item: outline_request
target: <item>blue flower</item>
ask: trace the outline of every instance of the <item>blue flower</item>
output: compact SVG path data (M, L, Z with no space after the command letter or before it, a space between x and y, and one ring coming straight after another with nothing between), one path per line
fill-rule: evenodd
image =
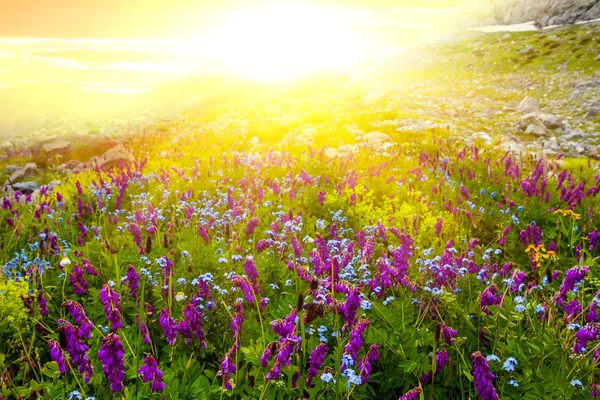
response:
M523 313L526 309L526 308L523 304L519 304L515 307L515 311L520 312L518 313Z
M280 288L275 284L272 283L269 285L272 290L277 290Z
M366 300L362 300L360 303L360 307L365 310L370 310L372 308L372 304L368 301Z
M354 364L354 360L350 354L345 354L342 356L341 363L342 365L347 367L355 365Z
M75 390L71 392L70 392L67 399L70 400L79 399L77 400L82 400L82 397L79 391Z
M572 324L568 325L568 329L571 330L579 330L581 327L581 325L577 323L570 323Z
M489 362L493 361L500 362L500 360L496 355L492 354L491 354L487 356L486 359Z
M514 379L510 379L507 383L515 387L519 387L519 383Z
M292 282L292 280L288 280L285 282L285 286L289 286L287 287L291 286Z
M535 312L539 314L544 313L546 310L544 306L542 305L537 305L535 309Z
M177 281L179 285L183 285L186 284L186 279L184 278L178 278Z
M510 357L506 359L502 367L505 370L509 372L514 371L515 367L518 363L516 359L512 357Z
M329 372L325 372L320 377L323 382L328 383L332 382L335 383L336 381L333 376L333 374Z
M518 225L520 222L518 218L514 215L512 215L512 219L513 223Z
M583 388L583 385L581 381L576 379L575 379L571 381L570 384L575 387Z

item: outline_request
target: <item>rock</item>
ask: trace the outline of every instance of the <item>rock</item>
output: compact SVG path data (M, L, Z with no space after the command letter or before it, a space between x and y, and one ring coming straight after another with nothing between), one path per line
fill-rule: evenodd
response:
M600 108L598 107L591 107L587 112L585 118L589 120L592 119L593 119L600 114Z
M537 100L529 96L527 96L522 100L517 108L518 111L529 112L539 112L540 110L540 105Z
M580 154L583 154L585 151L585 147L581 146L582 145L578 145L575 147L575 151Z
M53 190L57 187L61 185L62 185L62 181L58 180L52 180L54 181L50 181L47 185L49 189L49 190Z
M104 153L102 156L95 160L98 166L105 169L109 169L125 164L133 163L135 160L133 156L120 144ZM90 159L90 163L92 163L92 159Z
M503 36L501 38L502 41L510 40L512 37L510 33L508 33Z
M533 113L529 113L524 115L520 118L520 120L518 126L521 131L525 131L530 125L534 125L538 126L542 128L546 128L542 121L538 116L537 114Z
M349 144L343 144L345 145L341 145L338 147L338 151L341 153L355 153L359 151L358 146Z
M593 157L600 157L600 146L598 146L590 151L589 155Z
M472 135L468 138L470 142L474 142L472 141L477 140L483 141L486 145L491 145L492 143L492 139L488 133L484 132L477 132Z
M385 142L390 140L390 139L389 135L380 132L374 131L375 132L370 132L364 135L362 139L365 142L374 146L379 146Z
M527 55L533 52L534 48L531 46L527 46L526 48L518 52L522 55Z
M556 116L552 114L540 114L540 116L539 117L546 128L554 130L554 129L563 128L565 126L561 119Z
M596 61L600 61L600 53L595 59Z
M525 131L526 134L531 134L539 136L543 136L547 134L547 131L542 127L538 125L534 124L530 124Z
M48 156L51 156L59 154L63 154L67 153L71 151L71 143L66 141L53 141L42 144L41 149L44 154Z
M34 163L29 163L24 166L17 168L8 179L8 183L11 184L22 180L29 177L36 175L37 171L37 165Z
M338 152L335 148L327 148L324 153L329 159L335 158L337 156Z
M26 181L28 182L24 182L16 183L12 184L12 188L19 191L23 193L32 193L36 190L40 190L40 186L37 182L33 181Z
M576 131L569 134L561 136L560 139L566 141L570 141L579 139L583 138L583 136L582 132L581 132Z
M4 169L4 174L10 175L14 173L19 167L15 165L7 165Z

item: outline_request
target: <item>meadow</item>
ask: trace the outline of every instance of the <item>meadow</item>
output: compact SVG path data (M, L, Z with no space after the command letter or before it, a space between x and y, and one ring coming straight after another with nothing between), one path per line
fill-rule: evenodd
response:
M455 121L458 127L431 126L418 130L396 129L398 119L416 118L419 104L397 99L389 92L373 94L374 82L357 87L342 79L317 80L284 97L231 99L153 123L121 140L136 161L59 176L62 182L51 190L44 184L36 194L13 192L2 196L0 240L0 399L301 399L556 399L597 397L600 393L599 273L600 177L597 160L502 150L500 141L467 143L456 138L457 132L490 123L483 119ZM39 181L45 184L58 175L56 168L66 158L45 158L35 151L16 150L3 163L35 162L47 169ZM82 159L111 147L113 143L77 143L66 157ZM500 57L489 48L483 60L470 52L475 71L457 67L454 77L483 72L485 57ZM521 68L553 67L559 64L552 58L530 58ZM484 93L496 101L515 101L517 94ZM591 74L595 64L585 55L578 73ZM538 37L517 34L513 50ZM448 64L447 60L421 72L421 79ZM507 45L492 34L477 43ZM460 45L455 59L467 59ZM502 115L494 129L505 127ZM501 74L497 64L487 73ZM490 87L505 88L490 78Z

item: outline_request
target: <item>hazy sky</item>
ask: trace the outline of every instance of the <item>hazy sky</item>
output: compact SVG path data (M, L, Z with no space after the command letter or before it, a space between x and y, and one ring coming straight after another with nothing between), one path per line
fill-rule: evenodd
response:
M99 38L167 38L180 36L188 32L201 30L202 25L209 23L215 19L215 13L240 9L264 8L272 4L281 5L285 0L274 1L260 0L217 0L213 1L197 0L57 0L0 0L0 36L9 37ZM309 2L322 7L342 9L388 11L392 9L413 8L439 9L459 7L471 1L469 0L330 0ZM294 0L294 4L303 3Z

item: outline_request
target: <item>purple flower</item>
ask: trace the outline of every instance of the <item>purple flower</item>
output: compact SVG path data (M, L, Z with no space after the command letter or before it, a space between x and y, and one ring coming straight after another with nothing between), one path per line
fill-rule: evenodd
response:
M436 355L435 359L436 367L435 374L433 374L431 370L426 374L423 374L420 378L421 383L430 383L434 375L438 375L443 369L449 361L449 355L445 349L441 349Z
M52 339L51 339L48 344L50 351L50 355L52 360L58 364L59 372L61 374L67 374L70 370L69 366L66 361L64 352L60 346L59 343Z
M75 322L78 326L83 336L89 339L91 334L91 330L93 329L93 325L86 315L82 305L72 300L68 300L62 304L69 312Z
M255 230L258 226L260 222L260 219L256 217L253 217L248 221L247 226L245 232L247 236L252 236Z
M238 346L236 343L228 351L225 355L221 361L217 376L222 376L224 388L227 390L232 390L232 384L230 378L231 374L237 370L236 366L234 361L233 356L237 350Z
M599 239L599 233L598 229L595 229L595 230L588 234L589 246L589 252L591 252L595 249L597 248Z
M80 329L73 326L73 325L66 321L59 319L59 325L58 329L60 341L64 349L69 355L73 364L78 367L79 372L84 375L84 379L85 383L88 383L93 373L93 369L91 361L87 355L88 347L83 340L83 334Z
M415 387L407 392L398 399L401 400L415 400L420 394L422 390L421 387Z
M541 232L540 228L536 225L528 225L525 230L520 232L519 237L524 247L528 247L530 245L538 246L541 242Z
M232 317L230 324L232 331L235 343L238 345L241 337L242 326L245 318L245 316L242 304L238 302L234 302L234 307L235 311Z
M137 291L139 287L139 279L140 277L135 268L133 265L128 265L126 275L127 279L127 283L130 293L131 297L135 299L137 298Z
M102 344L98 354L98 358L103 367L103 372L110 383L110 390L113 392L118 392L122 390L123 386L122 382L124 378L124 363L123 359L124 355L124 348L118 336L112 332L102 339Z
M592 301L589 307L589 310L585 317L587 323L596 322L598 322L598 316L595 310L596 306L596 304L595 300L593 301Z
M274 354L277 347L277 342L270 342L265 349L262 354L260 360L260 364L263 368L266 367L270 359Z
M159 324L162 329L168 344L172 346L175 344L177 337L177 327L174 319L170 314L168 309L161 309L159 317Z
M360 306L361 301L360 290L359 288L355 288L348 293L346 297L346 302L338 306L337 310L339 314L345 321L344 330L353 323L356 317L357 311Z
M184 308L183 312L185 320L189 327L201 346L207 347L204 337L204 331L202 328L202 316L200 312L189 302Z
M162 380L163 374L158 367L156 359L151 355L147 355L144 360L144 364L139 368L138 373L142 376L142 381L146 383L151 381L151 392L163 392L165 385Z
M252 286L248 280L240 276L234 275L232 279L233 286L239 288L243 292L245 300L249 303L254 303L254 297L253 290Z
M366 384L370 380L370 376L372 371L373 364L375 363L379 356L379 352L378 351L380 347L377 343L370 346L369 350L365 356L361 360L358 365L358 369L362 384Z
M567 315L567 320L569 323L574 321L583 311L583 307L582 306L576 299L572 299L570 302L563 306L564 309Z
M68 273L69 280L73 286L73 292L78 295L82 295L86 293L88 288L88 285L83 276L83 270L76 264L74 264L73 273Z
M281 338L281 340L295 332L296 324L297 310L293 310L286 318L272 321L270 324L273 331L278 334Z
M349 355L356 362L357 355L364 342L363 337L364 332L366 328L370 323L369 319L361 320L358 322L350 333L349 338L348 344L344 347L344 355ZM343 362L341 368L343 371L346 366Z
M496 286L493 284L489 286L481 293L480 302L482 310L486 313L489 313L487 306L500 304L502 300L501 296L498 296L498 291Z
M275 380L279 379L281 372L281 368L286 366L291 365L290 357L294 351L297 351L300 342L300 338L296 336L289 335L281 342L278 345L274 360L274 366L266 375L266 380L274 379Z
M119 294L107 284L104 284L100 290L99 295L102 304L108 321L110 322L112 330L115 331L118 329L124 327L121 318L121 310L119 302L120 298Z
M38 291L37 298L37 302L39 309L40 307L40 312L43 317L47 316L49 312L47 305L47 301L45 296L41 287L40 287Z
M483 400L497 400L498 398L497 394L493 386L492 381L495 377L491 372L487 361L478 350L471 355L473 367L473 373L475 384L479 397Z
M572 349L573 354L577 354L581 353L582 349L585 348L590 341L594 341L598 337L599 331L597 323L588 323L582 328L576 332L576 340Z
M313 377L317 376L320 368L324 362L326 355L328 351L328 347L324 343L320 343L312 352L309 359L309 366L307 374L306 383L306 387L310 387Z
M445 324L444 323L440 323L440 328L444 342L449 345L453 345L454 344L454 340L458 335L458 331L453 329Z
M558 298L561 300L564 300L569 291L573 290L578 282L582 281L589 272L590 268L587 266L576 266L566 271L564 279L559 290Z
M143 340L146 345L150 345L151 344L151 340L150 338L148 329L144 321L140 323L140 321L139 316L136 316L136 320L139 330L139 331L142 336Z

